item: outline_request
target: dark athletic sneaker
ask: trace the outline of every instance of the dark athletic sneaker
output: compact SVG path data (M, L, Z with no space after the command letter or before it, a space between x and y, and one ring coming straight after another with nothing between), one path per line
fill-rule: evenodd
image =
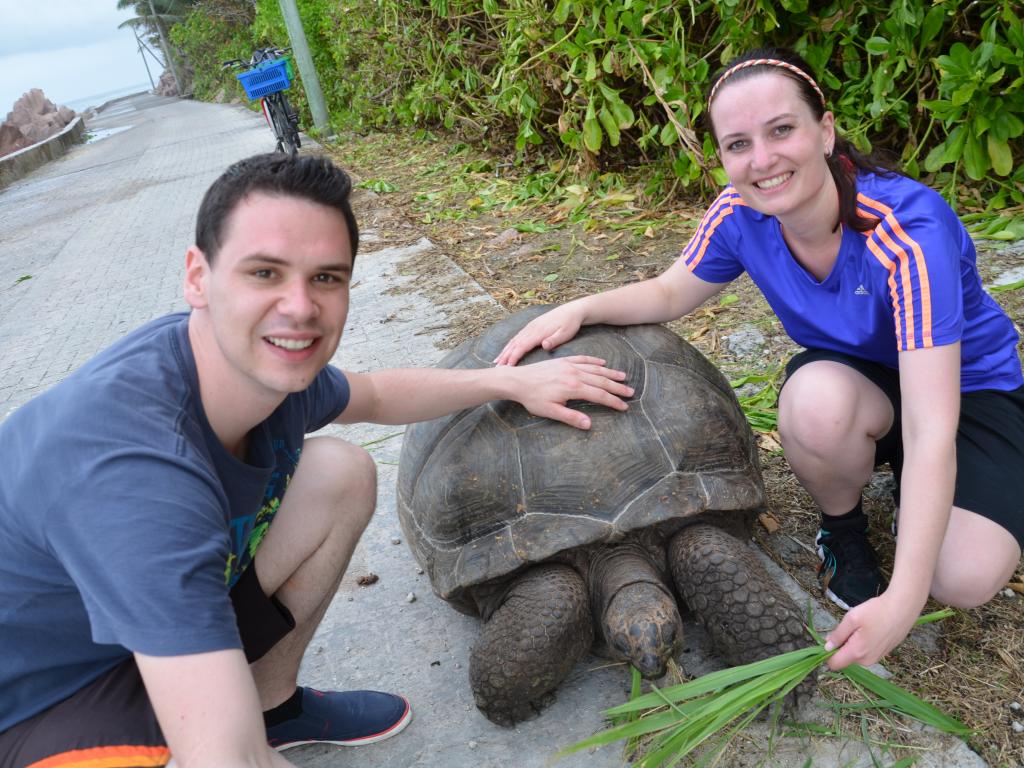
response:
M267 729L268 745L280 751L307 744L324 743L346 746L355 746L374 743L394 736L405 728L412 716L409 702L402 696L373 691L323 692L310 688L302 688L302 712L299 716Z
M880 572L876 555L868 539L866 531L845 529L832 532L821 529L816 538L819 558L823 561L819 567L818 576L826 596L846 611L880 594L887 586Z

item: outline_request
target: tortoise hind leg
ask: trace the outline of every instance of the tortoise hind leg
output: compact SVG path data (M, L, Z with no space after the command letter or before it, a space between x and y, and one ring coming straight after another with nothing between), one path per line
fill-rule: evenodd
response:
M545 564L527 570L509 589L502 603L484 625L479 639L471 651L469 675L476 704L487 718L500 725L509 726L536 715L545 704L544 700L568 675L572 667L591 647L593 636L593 627L584 579L567 565Z
M745 544L719 528L704 524L695 524L682 529L669 542L669 564L678 592L708 631L718 651L731 665L748 663L807 645L801 613L794 602L770 576L765 568Z

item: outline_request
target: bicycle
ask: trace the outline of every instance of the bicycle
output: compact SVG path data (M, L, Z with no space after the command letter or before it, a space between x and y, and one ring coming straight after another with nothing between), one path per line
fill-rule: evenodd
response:
M259 99L263 114L276 139L276 150L293 155L297 154L300 144L297 113L293 110L283 91L290 87L293 77L290 59L287 55L292 49L267 47L255 50L249 62L239 59L222 62L222 69L249 67L249 69L236 75L250 100Z

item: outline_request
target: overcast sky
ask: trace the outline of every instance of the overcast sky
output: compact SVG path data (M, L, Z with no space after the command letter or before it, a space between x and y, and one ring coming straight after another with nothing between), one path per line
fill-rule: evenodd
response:
M117 11L117 0L0 0L0 122L19 97L33 87L42 88L46 97L59 104L138 84L149 83L143 62L130 29L118 29L118 24L135 15L127 11ZM154 80L160 76L159 68L149 59Z

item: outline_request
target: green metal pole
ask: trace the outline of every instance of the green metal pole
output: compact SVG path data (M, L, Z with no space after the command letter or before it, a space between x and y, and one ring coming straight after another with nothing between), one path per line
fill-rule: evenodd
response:
M302 79L303 86L316 128L324 138L331 138L331 130L327 111L318 76L309 50L300 16L295 0L278 0L282 11L293 51Z

